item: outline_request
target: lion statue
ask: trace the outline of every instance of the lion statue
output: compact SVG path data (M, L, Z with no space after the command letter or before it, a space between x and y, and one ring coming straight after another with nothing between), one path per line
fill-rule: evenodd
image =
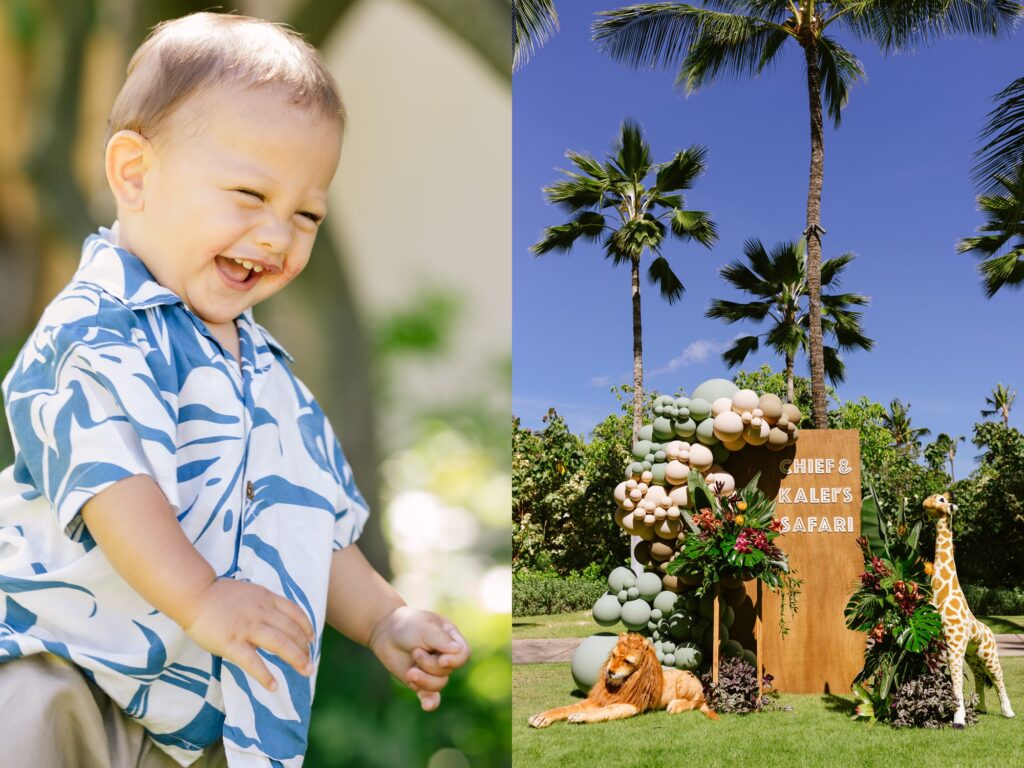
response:
M600 671L598 679L583 702L548 710L529 718L529 726L543 728L561 720L567 720L571 723L592 723L627 718L651 710L666 710L671 714L698 709L710 719L717 720L718 716L707 705L699 678L691 672L662 668L649 641L641 635L633 633L623 633Z

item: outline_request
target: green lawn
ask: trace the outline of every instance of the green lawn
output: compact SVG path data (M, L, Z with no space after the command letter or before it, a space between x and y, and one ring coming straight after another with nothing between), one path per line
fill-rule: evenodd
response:
M1013 768L1024 765L1024 657L1004 657L1002 664L1010 696L1020 715L1011 721L1000 716L994 690L987 697L991 714L982 716L979 723L960 732L947 728L939 730L894 730L887 726L856 723L848 719L853 704L850 696L784 695L778 701L793 711L772 711L751 715L725 715L715 723L694 712L671 716L660 711L621 721L592 725L555 724L544 730L529 729L527 717L544 709L574 702L568 664L517 665L513 667L513 764L518 768L600 768L652 768L663 766L743 768L752 766L874 768L949 768L965 766L984 768Z
M601 628L594 621L589 610L566 614L520 617L513 617L513 639L544 638L559 638L586 637L600 630L615 633L627 631L621 623L608 628ZM1024 616L978 617L998 634L1024 633Z

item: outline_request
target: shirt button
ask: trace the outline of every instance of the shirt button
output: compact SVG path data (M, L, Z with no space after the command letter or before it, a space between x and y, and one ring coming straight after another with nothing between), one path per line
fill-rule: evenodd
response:
M249 501L254 500L255 494L253 485L251 481L248 481L246 488L246 496Z

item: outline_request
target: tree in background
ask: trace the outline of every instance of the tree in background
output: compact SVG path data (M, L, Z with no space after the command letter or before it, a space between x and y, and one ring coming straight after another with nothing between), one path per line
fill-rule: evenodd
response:
M671 160L660 164L653 163L649 146L638 123L627 118L623 123L612 154L602 163L590 155L569 151L565 155L580 172L562 171L566 178L544 189L548 201L573 217L565 224L547 227L541 240L530 248L537 257L552 252L568 253L579 240L603 243L605 255L616 265L629 265L631 274L632 299L634 380L633 385L633 440L642 426L643 394L642 330L640 280L641 259L648 251L655 256L648 268L649 281L658 286L662 297L671 304L680 299L685 289L661 250L668 234L709 247L718 239L717 230L707 212L685 210L682 191L692 188L694 181L704 172L706 149L696 145L677 152ZM653 175L653 184L644 184Z
M808 291L806 245L804 240L780 243L769 253L758 239L750 239L743 246L747 263L737 260L722 268L719 273L728 284L752 296L755 300L744 303L714 298L706 313L706 317L722 319L727 324L743 321L769 324L764 334L741 336L721 357L730 368L741 365L748 356L758 350L761 339L785 360L786 402L794 403L794 364L798 352L807 353L809 345L808 330L809 308L804 304ZM864 335L861 323L862 313L850 308L869 304L868 297L853 293L821 294L823 313L821 320L822 332L834 339L836 346L824 346L825 373L834 386L845 380L845 366L838 352L858 348L870 351L875 342ZM841 272L855 257L848 253L825 262L821 270L821 289L839 286Z
M994 96L997 105L988 115L981 137L985 143L975 152L974 179L980 191L992 191L997 177L1009 177L1024 161L1024 77L1020 77Z
M905 404L898 398L890 401L889 410L882 415L882 423L889 432L894 446L898 449L904 450L916 457L919 453L922 438L930 434L930 430L926 428L914 428L911 423L911 418L909 412L911 406L909 402Z
M985 401L990 408L981 410L981 415L984 417L999 415L1002 420L1004 427L1008 427L1009 414L1016 397L1017 392L999 382L990 396L986 396Z
M965 436L961 435L954 438L945 433L940 433L935 440L924 449L924 456L930 467L937 470L944 471L947 461L949 468L949 475L951 483L955 483L954 461L956 456L958 443L965 441Z
M924 3L907 3L900 0L789 0L710 0L702 6L674 3L641 4L602 13L592 29L599 47L616 59L635 67L679 66L676 83L690 93L724 75L756 75L778 60L779 52L800 46L805 63L810 116L811 156L805 229L808 245L809 344L815 427L827 427L821 296L821 200L824 170L823 100L837 128L852 84L865 75L860 61L831 34L842 29L859 39L871 39L886 53L952 35L996 36L1014 29L1022 7L1017 3L1004 0L940 0Z
M1005 286L1020 288L1024 283L1024 161L1009 175L998 175L994 177L995 188L991 193L982 195L977 198L979 208L987 220L978 230L982 234L962 239L957 245L958 253L974 253L983 259L978 266L986 296L990 298Z

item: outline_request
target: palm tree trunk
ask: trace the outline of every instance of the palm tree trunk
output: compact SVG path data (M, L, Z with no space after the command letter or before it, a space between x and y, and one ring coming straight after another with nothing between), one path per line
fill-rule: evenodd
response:
M955 447L955 441L954 446L949 452L948 456L950 464L950 476L951 484L955 483L954 469Z
M1008 429L1009 407L1005 405L1002 408L1002 417L1004 428Z
M787 403L794 403L795 399L794 386L794 356L788 353L785 357L785 372L787 391Z
M642 425L643 401L642 331L640 285L639 271L640 267L640 260L638 256L631 260L632 291L633 327L634 386L633 409L633 442L636 443L638 439L638 434Z
M802 41L806 58L810 112L811 146L811 157L807 206L807 228L806 232L808 261L807 272L809 303L809 350L811 374L812 406L814 426L819 429L827 428L827 413L821 320L821 262L820 217L824 154L823 137L823 123L816 39L808 34Z

